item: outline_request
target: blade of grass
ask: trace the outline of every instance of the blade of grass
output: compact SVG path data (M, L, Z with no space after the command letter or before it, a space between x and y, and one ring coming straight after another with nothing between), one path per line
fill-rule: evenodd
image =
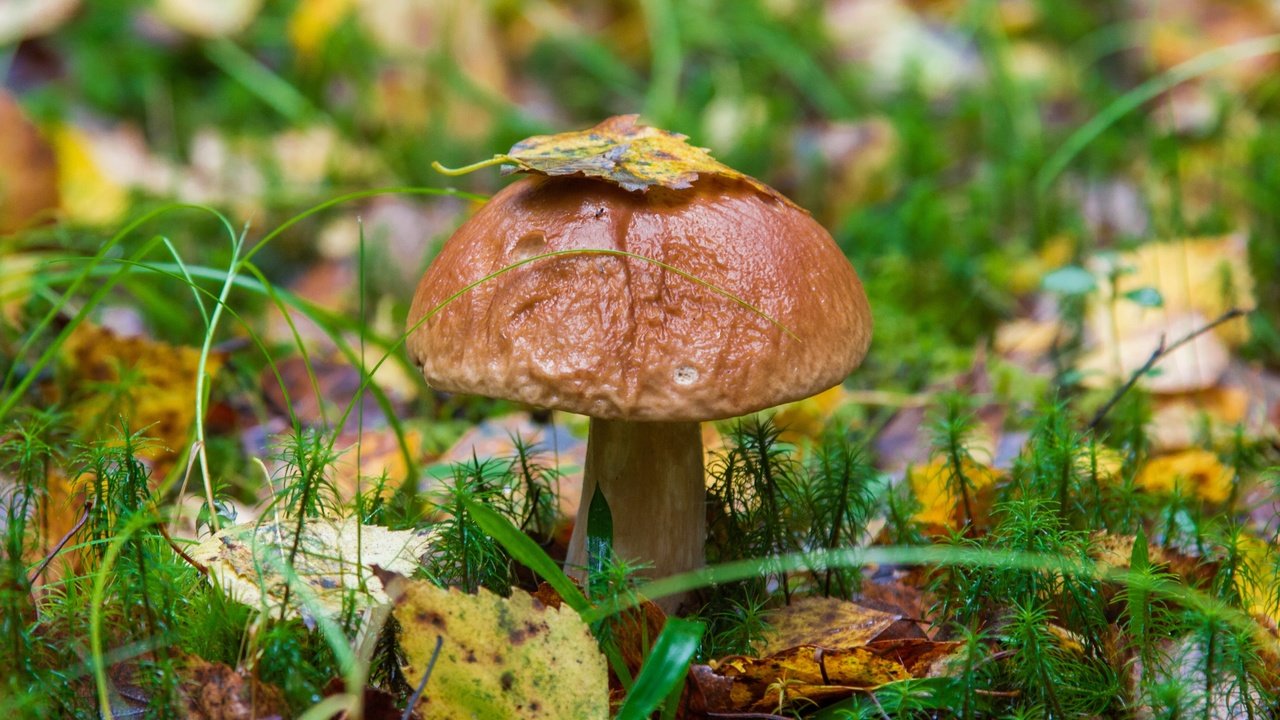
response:
M323 114L300 92L292 85L233 42L225 39L216 39L204 45L204 54L214 65L289 121L296 125L304 124L311 118Z
M691 660L698 649L706 627L703 623L679 618L668 618L617 716L615 720L646 720L666 700L671 697L675 688L684 681Z
M1160 595L1200 613L1212 613L1245 632L1254 634L1259 645L1280 652L1280 640L1265 633L1251 616L1204 592L1189 586L1169 584L1155 588L1140 574L1112 567L1102 567L1085 558L1016 551L1001 551L978 548L938 546L879 546L794 553L737 561L658 579L638 587L634 594L596 605L583 614L583 619L591 624L637 605L644 599L654 599L691 591L698 588L756 577L763 573L819 571L828 567L854 568L868 566L920 565L986 567L1008 569L1054 571L1064 575L1102 580L1130 585L1141 582L1151 596Z
M1073 133L1046 162L1035 178L1036 194L1042 196L1076 156L1105 130L1121 118L1162 93L1181 83L1235 62L1280 52L1280 35L1269 35L1218 48L1191 59L1147 80L1117 99Z
M501 544L514 559L523 564L543 579L557 591L566 604L581 614L588 612L592 606L578 587L548 555L527 535L497 511L468 499L466 505L477 525Z

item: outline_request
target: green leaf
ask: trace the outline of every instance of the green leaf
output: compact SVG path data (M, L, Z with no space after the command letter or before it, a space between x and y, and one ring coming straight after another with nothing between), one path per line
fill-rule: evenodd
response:
M1078 266L1067 266L1054 271L1045 276L1042 281L1042 286L1046 291L1066 295L1082 295L1090 293L1097 289L1097 283L1093 274Z
M1163 298L1159 290L1153 287L1143 287L1124 293L1123 297L1143 307L1150 308L1158 308L1163 307L1164 303Z
M1130 634L1138 647L1145 647L1148 641L1147 634L1150 610L1148 606L1149 598L1147 587L1150 577L1150 567L1148 542L1144 531L1140 526L1135 537L1130 559L1130 575L1132 579L1126 595Z
M501 544L514 558L542 578L558 592L565 603L582 615L592 607L578 587L548 555L528 536L501 514L489 507L469 499L464 501L476 524Z
M705 627L704 623L677 618L668 618L615 720L646 720L685 678L691 660L699 646Z
M602 572L612 553L613 529L611 510L598 484L594 489L589 505L588 514L586 547L588 576L595 576Z

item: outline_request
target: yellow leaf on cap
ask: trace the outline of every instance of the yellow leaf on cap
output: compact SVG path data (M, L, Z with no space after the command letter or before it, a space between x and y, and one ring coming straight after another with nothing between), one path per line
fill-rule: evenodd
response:
M746 182L759 191L789 203L781 194L764 184L713 159L707 149L689 145L685 135L639 124L637 115L623 115L610 118L586 130L530 137L514 145L502 159L513 164L504 166L504 172L529 172L554 176L579 175L607 180L631 191L642 191L654 186L681 189L689 188L701 175L718 176Z
M482 589L475 596L420 581L392 588L399 596L394 613L403 630L400 639L407 661L404 673L411 686L418 686L440 639L442 647L417 710L425 720L452 718L499 718L604 720L609 717L608 682L605 661L586 623L569 607L550 608L519 588L507 599Z

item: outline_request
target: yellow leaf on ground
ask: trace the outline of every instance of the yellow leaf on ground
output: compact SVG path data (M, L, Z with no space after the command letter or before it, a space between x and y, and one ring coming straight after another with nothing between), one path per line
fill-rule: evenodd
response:
M157 476L162 474L167 466L186 446L195 415L194 397L199 359L199 350L140 337L121 337L107 329L84 323L77 326L61 348L63 368L69 374L75 395L70 408L77 426L91 439L112 439L119 428L119 417L125 417L129 429L157 441L142 448L138 455L153 462ZM224 361L221 355L210 355L205 370L210 377L215 376Z
M402 628L401 644L407 659L405 673L410 685L418 686L440 639L440 653L417 708L424 720L463 718L500 718L604 720L609 717L608 685L605 661L585 622L569 607L550 608L519 588L507 599L482 589L475 595L439 588L429 583L400 581L392 584L391 593L398 595L394 613Z
M1198 313L1184 313L1165 317L1140 329L1134 328L1112 341L1105 341L1081 358L1078 367L1084 374L1084 383L1092 387L1102 387L1126 380L1144 365L1161 345L1170 346L1207 325L1209 320ZM1209 388L1217 384L1230 363L1230 354L1222 340L1214 333L1204 333L1162 356L1149 372L1140 379L1139 384L1150 392L1163 394L1192 392Z
M50 139L57 159L59 188L64 215L70 222L91 225L109 225L118 222L129 208L128 189L111 178L108 170L101 165L96 157L92 142L81 130L69 125L59 125L50 132Z
M1061 342L1063 331L1062 325L1055 320L1040 321L1028 319L1015 319L1002 323L997 327L993 345L999 354L1006 356L1018 355L1035 358L1047 357L1056 343Z
M813 645L828 649L840 649L861 647L878 636L900 619L901 615L880 611L838 598L811 597L799 600L770 614L768 620L772 628L758 649L761 655L768 655L801 645Z
M370 568L375 565L392 572L410 573L417 569L420 557L429 549L432 535L413 531L392 531L379 526L361 525L352 518L344 520L313 518L306 521L299 536L297 519L243 524L224 529L188 552L196 561L205 564L223 591L238 602L268 611L278 610L285 600L287 586L290 611L307 616L336 616L344 610L344 603L353 601L359 610L390 602L381 582Z
M587 130L531 137L516 144L502 159L513 164L504 166L504 172L529 172L554 176L579 175L607 180L631 191L642 191L654 186L685 190L702 175L718 176L748 183L762 192L789 203L781 194L764 184L713 159L708 150L687 144L687 136L639 124L637 115L623 115L610 118Z
M1222 503L1229 497L1232 486L1232 473L1210 450L1192 449L1149 460L1138 473L1136 480L1137 485L1151 492L1172 493L1175 488L1211 503Z
M1190 393L1161 396L1155 399L1151 421L1147 424L1147 432L1154 452L1160 453L1186 449L1195 445L1198 437L1207 429L1215 440L1228 438L1242 422L1250 432L1263 432L1261 427L1249 427L1248 419L1252 397L1243 387L1220 385L1208 389Z
M784 404L778 408L773 416L773 422L780 431L779 439L784 442L795 444L804 441L816 441L820 439L827 424L837 409L848 401L849 393L841 384L808 398Z
M1090 269L1101 278L1098 297L1090 304L1088 321L1091 334L1101 343L1111 343L1138 333L1167 325L1175 317L1194 313L1211 320L1234 307L1251 308L1255 303L1252 277L1248 262L1248 241L1245 232L1221 236L1148 243L1132 251L1091 261ZM1218 326L1213 335L1233 348L1248 339L1248 323L1241 318ZM1148 307L1125 298L1126 293L1152 287L1160 293L1161 307ZM1118 272L1113 300L1108 274ZM1170 342L1179 338L1169 335Z
M898 660L882 657L865 647L831 651L810 645L794 647L762 658L733 656L722 659L713 666L717 674L734 680L731 698L738 711L775 712L800 702L819 704L852 694L853 690L873 688L888 683L913 677Z
M35 279L42 266L60 257L57 253L45 252L14 252L0 242L0 257L4 257L4 264L0 268L0 317L16 326L19 321L21 307L30 300L31 294L36 285ZM2 219L0 219L0 233L4 232ZM4 199L0 198L0 206ZM1 214L4 208L0 207Z
M356 4L356 0L303 0L298 3L289 19L287 27L288 36L299 56L307 60L312 59L336 29L347 17Z
M908 470L907 479L914 497L921 505L914 518L925 526L959 528L963 526L966 512L962 495L957 490L957 482L953 480L951 464L944 457L937 457L924 466L913 466ZM971 493L969 500L975 521L986 515L990 493L1000 476L999 471L966 459L960 464Z
M1252 535L1242 534L1239 538L1239 545L1236 549L1248 570L1232 574L1236 588L1244 602L1245 608L1252 614L1265 618L1272 627L1280 626L1280 616L1276 615L1278 609L1274 597L1274 589L1280 586L1280 575L1277 571L1274 556L1278 549L1263 540Z

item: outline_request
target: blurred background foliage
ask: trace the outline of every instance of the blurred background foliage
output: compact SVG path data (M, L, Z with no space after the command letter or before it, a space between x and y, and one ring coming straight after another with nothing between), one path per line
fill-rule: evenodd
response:
M1280 20L1275 2L1184 0L620 0L604 3L563 0L10 0L0 10L0 76L53 149L60 175L53 211L66 221L39 241L89 247L139 209L172 199L226 209L256 237L299 209L349 191L388 186L457 187L485 195L505 182L493 172L449 179L430 171L431 160L454 166L482 159L531 134L586 127L612 114L639 112L648 123L685 133L729 165L759 177L792 196L828 226L864 277L877 317L875 348L857 383L917 389L942 373L966 369L1000 320L1026 314L1045 274L1101 251L1125 249L1147 240L1246 232L1261 305L1248 354L1275 363L1280 343L1275 311L1280 305L1280 193L1275 36ZM418 273L468 208L458 200L378 198L317 214L257 259L269 278L286 281L302 267L354 252L354 215L363 219L373 271L364 312L399 318ZM1070 139L1088 122L1190 59L1251 41L1254 47L1117 115L1073 150ZM207 244L207 266L220 264L202 218L164 225L179 246ZM200 331L160 308L145 319L175 341L195 341Z

